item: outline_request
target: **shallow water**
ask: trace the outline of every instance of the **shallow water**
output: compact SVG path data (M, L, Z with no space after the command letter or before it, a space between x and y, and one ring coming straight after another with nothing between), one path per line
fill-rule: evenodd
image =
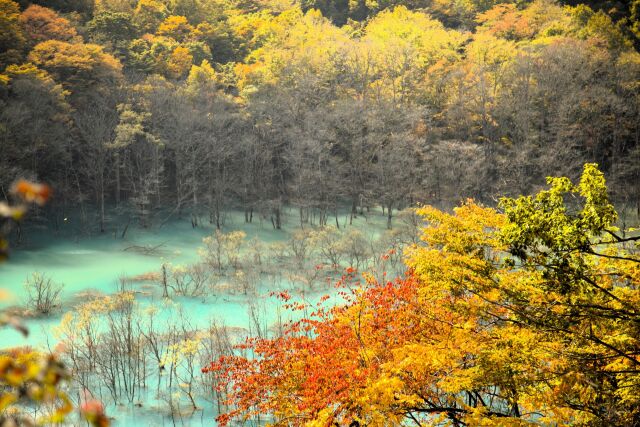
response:
M10 260L0 266L0 287L9 291L8 299L0 302L0 309L23 304L23 281L33 272L45 273L55 281L65 285L62 295L63 308L52 317L24 320L31 333L26 338L12 329L0 328L0 348L26 346L46 350L54 347L56 343L54 329L59 325L62 314L85 300L83 293L91 291L108 295L117 291L119 277L159 271L161 263L185 264L199 260L197 250L202 244L202 238L213 233L213 228L209 225L193 228L188 220L175 220L156 228L144 229L131 226L123 240L115 233L91 236L74 236L72 224L68 224L58 233L40 230L28 233L24 244L12 252ZM213 404L201 399L198 404L203 410L181 418L170 418L166 405L150 397L139 407L129 405L108 407L108 414L115 418L113 426L176 425L215 425ZM207 327L211 319L217 319L232 327L248 328L250 320L247 308L247 297L240 295L221 295L216 297L198 298L173 298L174 302L186 312L195 328ZM286 239L291 231L296 229L295 214L291 212L283 230L274 230L269 222L245 224L241 213L230 213L224 231L241 230L247 234L247 240L256 238L265 243ZM269 322L275 320L280 302L268 296L272 284L263 283L251 300L263 307L265 319ZM384 229L385 218L378 214L356 219L353 226L371 237L378 237ZM161 299L156 296L140 296L135 299L141 304L163 305ZM157 318L162 322L171 321L176 310L161 309ZM159 252L148 255L133 250L132 246L159 247ZM277 285L283 289L292 288L291 284L284 280ZM341 225L346 222L346 216L341 216Z

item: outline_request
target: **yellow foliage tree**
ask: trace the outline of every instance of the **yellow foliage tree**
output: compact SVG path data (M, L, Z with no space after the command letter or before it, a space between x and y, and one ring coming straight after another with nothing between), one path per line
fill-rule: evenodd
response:
M76 88L96 87L101 84L114 83L121 78L122 65L116 58L105 52L101 46L94 44L86 44L80 43L74 44L57 40L48 40L35 46L28 57L31 62L47 71L55 77L57 81L63 82L67 87Z
M172 78L179 79L185 77L190 70L193 64L193 57L187 48L181 46L177 46L173 51L169 57L166 64L168 73Z
M20 51L25 43L25 37L20 22L20 9L18 4L11 0L0 0L0 69L4 68L7 64L18 62L22 55Z
M170 37L179 42L182 42L189 38L194 29L188 22L187 18L183 16L175 16L173 15L166 18L159 27L156 34L163 36Z
M391 10L384 11L375 16L364 29L365 33L357 47L356 56L368 56L373 66L371 84L373 92L381 92L387 97L399 103L414 100L433 89L429 80L431 67L443 67L459 58L459 51L467 37L460 32L445 29L440 22L423 13L410 11L402 5Z
M187 80L187 91L192 94L196 95L203 90L207 91L215 90L217 82L217 77L216 72L208 61L204 60L200 66L194 64L191 68Z
M137 4L133 16L133 21L143 32L152 33L156 31L167 15L168 13L166 6L162 2L155 0L140 0Z

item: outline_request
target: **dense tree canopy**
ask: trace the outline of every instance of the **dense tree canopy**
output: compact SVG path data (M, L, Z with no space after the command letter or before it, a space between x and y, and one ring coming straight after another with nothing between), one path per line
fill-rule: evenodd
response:
M24 31L20 24L20 10L18 4L10 0L3 0L0 4L0 67L4 67L8 64L19 61L21 56L21 50L25 42Z
M5 145L24 139L50 142L36 151L45 162L13 153L2 157L3 183L7 186L15 177L27 175L52 181L63 197L47 207L50 215L59 216L66 205L81 204L83 228L107 230L109 213L126 211L138 218L141 196L151 225L158 211L169 209L173 214L215 217L220 210L235 208L277 216L284 205L299 207L302 211L334 212L341 206L351 206L353 212L379 203L392 218L393 212L420 201L450 206L466 196L489 203L501 194L530 194L550 171L576 178L584 162L597 162L609 179L612 197L625 214L640 207L639 146L640 55L635 48L636 3L627 7L547 0L503 1L284 2L116 0L19 3L3 0L0 30L1 138ZM149 182L141 187L135 161L143 147L111 148L116 137L120 104L146 117L145 131L163 141L152 150L155 166ZM30 69L47 88L44 105L35 105L21 88L30 77L15 78L16 70ZM87 125L90 111L101 118L95 129ZM38 126L25 126L28 117L37 117ZM226 159L224 169L214 167L220 157ZM213 182L218 189L205 196Z
M36 5L31 5L21 14L20 19L23 26L29 43L33 45L49 40L73 41L77 36L76 30L67 19L61 17L54 11L50 9Z

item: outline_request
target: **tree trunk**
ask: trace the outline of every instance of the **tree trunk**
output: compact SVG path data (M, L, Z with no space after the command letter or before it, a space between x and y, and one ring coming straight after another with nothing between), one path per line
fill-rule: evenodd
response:
M168 296L167 273L166 265L164 264L162 264L162 276L163 292L163 296L164 298L168 298L169 294Z
M349 221L349 225L352 225L353 221L353 218L356 213L356 204L355 197L352 202L352 206L351 208Z
M220 214L220 205L219 200L220 199L216 198L215 209L216 229L220 230L221 229Z
M303 212L303 208L301 207L300 206L299 211L300 225L301 229L304 229Z
M119 206L120 202L121 185L120 170L120 157L118 152L116 152L114 156L115 158L115 166L116 188L116 192L115 196L116 202L116 206Z
M100 172L100 233L104 233L105 229L105 208L104 185L104 174L102 170Z

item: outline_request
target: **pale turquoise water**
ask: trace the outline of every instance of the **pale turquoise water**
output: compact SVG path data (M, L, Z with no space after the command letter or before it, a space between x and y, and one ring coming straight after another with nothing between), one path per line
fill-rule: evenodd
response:
M114 232L102 235L73 237L72 224L66 224L67 229L61 232L68 237L61 237L46 231L30 232L24 245L13 252L9 262L0 265L0 287L10 292L9 300L0 302L0 308L22 304L22 284L27 276L35 271L45 273L55 281L64 283L63 308L54 316L44 319L31 319L24 321L31 332L27 339L12 329L0 329L0 348L29 345L39 349L53 348L56 344L53 329L58 326L63 313L84 300L82 293L89 291L107 294L116 292L119 276L131 276L159 270L162 263L185 264L197 261L202 238L212 233L213 228L207 225L193 229L188 220L168 222L160 228L142 229L132 226L124 239L114 237ZM173 299L188 315L195 328L207 327L211 319L217 319L232 327L247 328L250 322L247 306L247 297L240 295L220 295L204 298L190 298L182 297ZM150 398L141 407L123 406L109 406L108 414L115 417L115 426L176 425L214 425L213 404L202 400L197 402L204 410L187 417L175 419L168 417L167 406ZM287 239L291 231L296 229L295 214L291 213L284 230L274 230L269 222L246 224L239 213L229 215L225 231L239 229L245 232L248 240L254 237L266 243ZM267 295L275 283L269 282L259 287L257 295L249 298L263 308L266 320L273 323L280 302ZM385 218L378 214L355 220L354 226L376 239L384 231ZM155 246L163 244L159 254L146 255L127 249L132 246ZM136 299L143 305L152 303L161 307L162 302L158 296L140 296ZM158 321L163 322L170 321L176 310L164 309L159 312ZM293 287L286 279L274 285L285 289ZM341 226L347 218L341 217Z

